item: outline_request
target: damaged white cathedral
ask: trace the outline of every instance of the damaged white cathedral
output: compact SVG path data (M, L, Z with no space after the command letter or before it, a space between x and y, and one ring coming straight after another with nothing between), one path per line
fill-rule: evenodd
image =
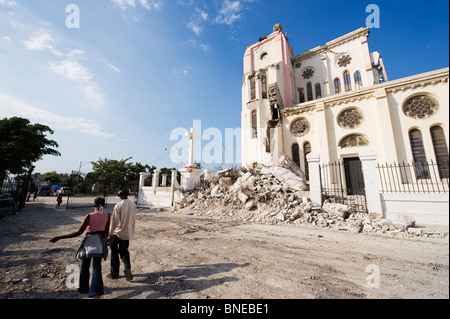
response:
M362 28L295 56L281 25L274 26L273 33L247 48L244 57L244 70L242 92L242 166L250 168L260 164L270 165L276 164L282 155L287 155L305 172L307 179L309 174L307 155L311 153L320 155L320 163L339 161L345 163L359 163L361 155L369 150L376 155L376 163L435 163L437 174L426 168L421 169L415 168L415 179L436 179L445 180L444 186L448 202L449 89L448 85L449 67L400 79L389 80L385 65L379 53L370 51L368 40L370 29ZM347 183L357 185L358 181L343 177ZM403 184L407 183L407 177L403 176Z

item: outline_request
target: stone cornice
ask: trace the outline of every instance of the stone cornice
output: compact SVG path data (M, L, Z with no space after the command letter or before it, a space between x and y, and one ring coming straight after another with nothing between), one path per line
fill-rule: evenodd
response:
M324 54L328 52L334 48L338 46L354 40L363 37L367 38L370 32L370 28L361 28L338 38L327 43L323 46L319 46L310 50L308 50L292 58L294 65L299 62L319 54Z
M449 67L445 68L412 76L404 78L397 80L387 82L379 85L379 87L384 87L387 93L395 93L399 91L403 91L413 89L420 87L424 88L425 87L431 85L436 85L440 83L447 83L449 78Z

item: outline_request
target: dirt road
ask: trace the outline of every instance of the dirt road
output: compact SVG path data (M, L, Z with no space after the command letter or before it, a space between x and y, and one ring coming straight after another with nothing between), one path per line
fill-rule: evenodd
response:
M449 298L449 253L448 238L430 238L402 239L351 233L327 229L249 224L139 209L136 239L132 241L130 249L134 280L128 283L123 276L116 281L105 277L109 270L109 257L103 264L105 294L102 299L118 298L157 299L176 298L191 299L259 298L294 299L329 298ZM76 230L89 209L69 210L53 208L53 202L39 197L37 202L27 204L26 208L17 215L0 219L0 299L34 298L81 298L86 296L77 294L76 289L67 287L74 270L81 264L75 260L74 255L81 238L63 240L54 244L47 242L52 236Z

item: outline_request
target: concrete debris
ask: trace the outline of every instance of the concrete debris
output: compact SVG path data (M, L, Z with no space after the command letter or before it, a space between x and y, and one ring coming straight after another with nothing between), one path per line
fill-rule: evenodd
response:
M396 220L389 220L364 213L355 212L348 205L337 203L335 199L328 199L320 206L310 200L308 186L300 173L295 173L290 170L288 160L284 159L283 165L265 166L259 166L255 169L233 168L219 171L210 183L206 183L192 192L185 194L186 198L177 203L171 210L177 213L195 212L195 216L205 216L224 219L230 219L242 222L265 224L292 224L307 227L333 228L354 233L370 233L400 236L445 237L444 233L434 231L426 232L420 228L416 228L415 221L412 217L400 214Z

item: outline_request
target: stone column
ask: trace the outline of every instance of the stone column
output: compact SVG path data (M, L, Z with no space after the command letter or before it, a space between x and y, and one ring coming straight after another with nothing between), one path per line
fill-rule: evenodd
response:
M147 173L143 172L141 172L140 175L139 184L139 188L141 188L145 186L145 180Z
M147 173L141 171L139 181L138 198L138 204L142 204L144 201L145 196L143 188L145 185L145 180Z
M175 187L179 187L179 184L177 180L178 171L176 170L171 170L171 189L172 187L171 196L171 206L175 205L174 204L175 192Z
M384 88L380 88L375 90L376 103L376 110L378 114L378 119L374 118L374 122L378 120L379 130L382 141L383 141L381 145L383 150L379 149L380 154L380 160L383 162L393 163L398 161L394 133L393 129L392 118L390 115L388 99L386 90Z
M322 206L322 190L320 170L320 155L316 153L311 153L307 155L309 171L310 193L310 197L312 201L321 206Z
M167 174L162 174L162 182L161 186L164 187L168 186L167 185Z
M378 178L376 164L377 155L375 151L371 149L360 153L359 155L362 165L365 187L367 208L369 212L369 215L374 214L379 215L380 218L383 214L383 212L380 194L378 182Z
M316 115L315 124L317 128L317 134L322 137L319 141L319 153L321 156L322 162L327 163L331 161L329 150L329 145L327 129L327 121L325 108L325 104L322 102L318 102L316 105Z
M171 186L176 185L178 185L177 177L178 173L177 175L178 171L176 170L172 170L171 173Z
M204 177L205 181L211 181L211 170L207 169L205 170L204 171Z
M153 176L152 187L154 188L158 187L159 177L160 172L159 170L155 170Z

